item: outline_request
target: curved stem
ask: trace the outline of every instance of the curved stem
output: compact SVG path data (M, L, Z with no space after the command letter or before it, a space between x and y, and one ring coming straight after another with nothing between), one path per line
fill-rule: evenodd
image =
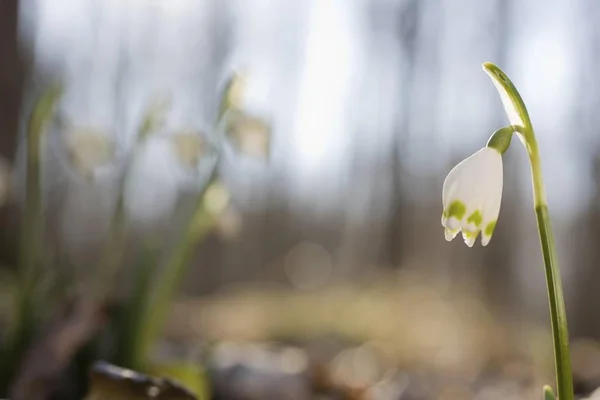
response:
M565 304L560 273L557 260L555 242L551 226L542 174L538 145L526 107L520 95L506 74L492 63L484 63L484 69L492 79L499 92L514 129L519 135L527 150L531 167L534 204L545 268L554 350L558 398L562 400L573 400L574 396L569 348L569 338Z

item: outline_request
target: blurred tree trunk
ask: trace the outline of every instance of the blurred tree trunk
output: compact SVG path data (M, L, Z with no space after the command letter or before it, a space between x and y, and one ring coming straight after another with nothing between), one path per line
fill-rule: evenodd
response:
M18 46L18 0L5 0L0 2L0 60L2 60L2 68L0 68L0 155L12 161L14 155L19 119L19 111L21 99L21 90L24 74L25 64Z
M392 197L392 212L389 225L388 243L389 262L393 265L401 265L403 261L403 231L407 224L406 217L407 212L405 199L402 193L402 178L404 174L402 169L401 154L402 136L406 136L409 125L410 96L404 95L401 100L402 111L397 119L397 126L394 133L390 149L391 164L393 169L391 177ZM409 0L404 3L399 12L398 25L398 42L401 47L400 51L406 59L401 80L401 85L408 94L411 90L411 83L413 79L415 64L415 50L420 10L420 2L416 0Z
M18 39L18 14L19 4L18 0L2 0L0 4L0 58L1 62L0 75L0 156L12 162L14 158L18 134L22 88L27 64L19 48ZM0 268L3 264L14 265L16 253L16 235L14 230L16 225L15 213L11 206L0 207L0 228L2 232L0 239Z

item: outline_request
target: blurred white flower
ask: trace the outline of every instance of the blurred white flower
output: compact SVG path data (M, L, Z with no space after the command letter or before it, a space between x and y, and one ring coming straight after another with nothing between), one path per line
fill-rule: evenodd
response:
M171 146L171 151L178 164L179 178L180 188L185 191L197 192L203 190L210 178L216 166L218 159L218 146L212 138L205 131L194 129L184 129L171 134L163 135L163 138L167 139Z
M242 229L243 225L243 221L241 213L236 209L233 206L229 205L223 212L218 219L216 223L216 232L219 237L224 240L233 240L238 236Z
M494 230L499 213L501 202L503 182L503 169L501 152L491 147L485 147L461 162L452 169L446 178L443 185L443 207L442 224L445 228L446 239L450 242L461 230L465 242L468 246L472 247L479 233L482 234L481 242L484 247L489 243Z
M69 161L82 176L87 179L92 177L95 169L111 162L115 156L115 149L114 144L109 136L101 132L90 129L78 129L71 132L65 132L65 142Z
M229 113L229 118L228 135L235 148L240 153L255 158L264 160L268 158L270 152L271 138L271 127L264 119L243 113Z
M172 144L178 159L183 165L190 168L194 168L199 162L202 156L204 156L206 152L206 144L203 137L194 133L178 133L173 135L172 140Z
M224 90L222 102L219 114L221 118L228 110L241 110L244 100L244 96L246 92L247 82L244 74L234 70L226 83Z
M227 208L230 203L231 196L230 193L224 185L221 182L217 181L210 184L205 193L203 203L205 209L212 215L216 217L220 216Z

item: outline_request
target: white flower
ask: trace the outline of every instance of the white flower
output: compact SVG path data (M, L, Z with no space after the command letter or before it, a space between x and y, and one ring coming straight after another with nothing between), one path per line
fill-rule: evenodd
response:
M107 165L114 160L116 152L115 143L109 135L102 131L89 128L73 128L73 129L63 133L63 138L67 152L68 159L77 172L87 179L91 179L94 175L96 168Z
M184 166L194 168L205 154L207 145L204 138L199 134L191 132L184 133L177 133L173 135L172 142L178 159Z
M493 233L500 209L503 183L503 170L501 153L496 149L489 147L485 147L461 162L452 169L445 180L443 186L443 209L442 224L445 228L446 239L450 241L461 231L466 244L472 247L479 233L482 233L482 245L486 246L489 242Z
M265 119L242 112L229 112L225 115L226 121L226 129L228 137L233 145L234 149L243 155L264 160L269 157L271 142L272 130L270 125Z

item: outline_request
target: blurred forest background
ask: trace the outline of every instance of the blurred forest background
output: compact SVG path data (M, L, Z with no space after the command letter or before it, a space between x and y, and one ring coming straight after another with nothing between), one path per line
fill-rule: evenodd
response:
M532 205L528 164L517 140L506 156L504 196L498 226L489 247L468 249L459 238L447 244L440 224L442 183L451 166L483 146L491 133L507 123L498 95L479 66L490 60L505 70L517 85L526 103L539 138L573 339L600 338L600 137L600 91L596 64L600 43L600 3L594 0L518 1L436 0L142 0L0 0L0 154L19 171L25 117L35 96L49 83L60 78L67 85L59 113L74 124L95 129L117 144L117 153L130 147L147 100L168 93L173 105L166 120L169 128L209 129L216 116L219 92L231 70L243 71L247 84L243 97L244 109L271 122L270 156L264 161L230 151L218 172L231 194L232 203L218 228L198 249L183 291L187 298L176 307L168 333L174 337L251 338L275 325L271 319L304 318L293 306L268 315L267 299L317 298L306 319L338 300L360 313L354 301L380 281L391 286L374 293L394 293L392 303L411 297L404 311L384 315L401 320L419 319L423 329L447 337L453 347L476 327L453 331L444 321L468 320L508 326L514 334L525 324L547 329L548 321L544 278ZM68 156L50 143L45 165L44 192L48 202L52 240L86 276L86 266L97 257L106 236L119 163L96 170L92 185L73 174L61 159ZM155 232L167 243L178 221L185 220L187 180L181 177L165 146L155 145L136 170L135 185L127 199L134 238ZM15 262L14 205L2 209L2 261L9 266ZM189 311L195 307L231 313L244 322L232 323L225 316ZM430 294L413 296L412 288L434 287ZM475 300L467 305L451 300L464 294ZM426 337L415 330L413 338L429 349ZM532 340L522 339L525 354L531 355ZM336 310L322 317L335 327ZM339 287L357 289L361 294L341 294ZM493 330L478 330L482 344ZM453 368L463 362L461 356L450 357Z

